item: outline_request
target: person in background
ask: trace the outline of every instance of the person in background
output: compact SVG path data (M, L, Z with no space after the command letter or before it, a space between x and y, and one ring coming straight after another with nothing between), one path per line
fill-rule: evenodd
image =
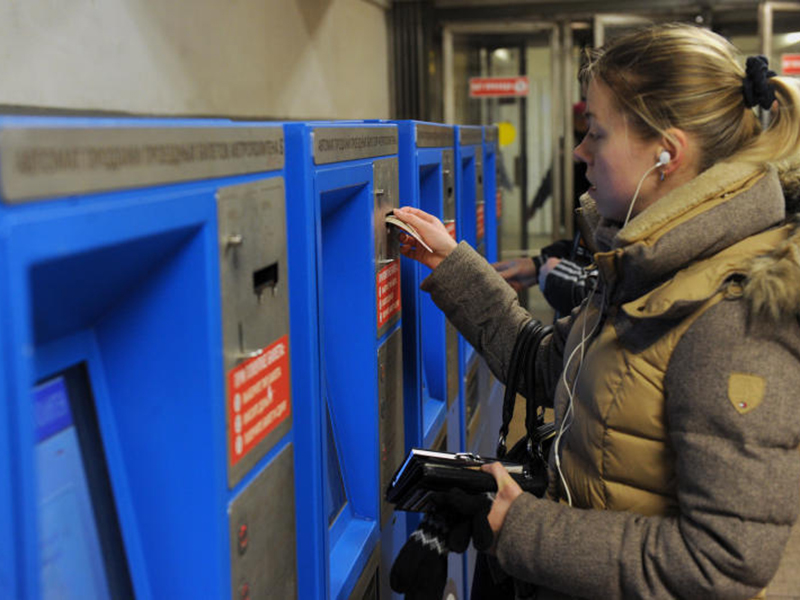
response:
M517 258L496 262L493 266L516 291L538 285L548 303L555 309L556 318L570 313L588 294L596 277L596 270L588 268L592 261L591 252L580 233L582 228L579 223L581 209L579 199L589 189L585 163L576 160L573 170L573 186L576 236L572 239L560 240L542 249L538 256ZM546 174L526 212L526 222L533 218L537 212L552 195L552 167ZM585 116L586 103L581 101L573 104L574 146L578 145L587 131L588 125Z
M498 462L486 467L499 488L486 518L494 534L493 551L506 574L538 586L537 598L753 598L771 594L800 598L800 395L800 221L788 213L782 186L795 179L800 158L800 92L795 81L774 75L764 57L748 57L745 67L733 45L712 32L686 25L657 25L621 35L599 50L586 65L588 134L573 153L588 166L589 195L601 217L594 230L598 284L579 309L557 323L538 348L532 377L538 401L554 406L557 435L550 454L550 480L546 499L524 493ZM408 206L394 213L417 228L433 253L403 237L401 252L433 269L422 286L503 382L518 333L531 319L506 281L465 242L456 244L438 219ZM769 117L763 128L758 108Z

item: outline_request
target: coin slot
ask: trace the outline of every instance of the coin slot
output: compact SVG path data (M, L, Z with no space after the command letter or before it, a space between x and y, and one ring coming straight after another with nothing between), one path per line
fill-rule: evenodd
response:
M279 273L278 268L278 264L277 262L253 272L253 289L255 294L259 296L268 288L274 289L278 282Z

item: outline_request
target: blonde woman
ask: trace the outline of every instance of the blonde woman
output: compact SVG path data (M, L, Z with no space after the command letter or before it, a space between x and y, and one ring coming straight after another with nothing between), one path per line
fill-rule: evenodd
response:
M617 38L595 55L586 68L590 130L574 154L587 164L591 186L583 206L598 216L593 235L600 251L593 257L601 275L597 289L572 316L558 322L538 351L534 375L540 400L554 406L558 436L551 455L548 500L522 493L498 463L490 467L500 487L488 518L495 535L494 552L506 573L539 587L537 598L570 596L588 598L748 598L760 595L772 580L786 596L800 597L798 556L776 576L800 508L800 231L786 212L779 173L797 160L800 147L800 97L792 81L774 76L761 56L742 63L734 48L719 35L689 26L655 26ZM422 286L503 380L518 331L531 319L503 279L466 244L455 245L438 219L407 207L395 213L421 231L433 254L405 239L402 252L434 269ZM763 131L757 108L768 114L769 126Z

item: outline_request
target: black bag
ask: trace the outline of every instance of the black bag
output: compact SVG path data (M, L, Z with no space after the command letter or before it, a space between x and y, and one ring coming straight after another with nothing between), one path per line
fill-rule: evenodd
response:
M530 473L538 475L547 480L547 457L555 435L554 423L544 423L544 409L536 403L534 361L541 342L552 330L552 326L543 326L538 320L530 320L523 327L517 337L510 361L503 402L503 416L496 454L498 458L525 465ZM509 426L513 416L517 392L519 388L520 378L524 374L524 395L527 401L525 422L526 434L508 451L506 445Z
M537 351L542 341L552 330L551 326L543 326L538 320L531 320L525 324L517 337L510 361L503 402L503 417L496 454L499 458L524 465L527 471L542 482L535 495L542 497L547 486L547 460L550 448L555 437L555 424L544 422L544 409L536 403L534 363ZM479 552L476 560L470 597L474 600L512 600L516 597L532 597L535 593L534 587L527 583L515 580L502 571L494 557ZM507 451L506 440L510 423L513 417L516 395L519 388L520 376L524 376L526 404L525 435Z

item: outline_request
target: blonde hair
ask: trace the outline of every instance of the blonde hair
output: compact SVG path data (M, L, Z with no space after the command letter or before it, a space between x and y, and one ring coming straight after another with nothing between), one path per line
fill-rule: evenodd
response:
M724 38L710 31L688 25L672 24L651 26L619 37L592 54L582 73L585 82L597 78L608 87L631 124L646 140L668 135L667 130L673 127L694 135L700 145L701 171L720 161L737 160L758 163L785 161L796 162L800 151L800 92L793 80L775 76L768 80L775 92L778 107L771 110L769 126L763 131L756 111L745 105L743 86L745 73L740 52Z

